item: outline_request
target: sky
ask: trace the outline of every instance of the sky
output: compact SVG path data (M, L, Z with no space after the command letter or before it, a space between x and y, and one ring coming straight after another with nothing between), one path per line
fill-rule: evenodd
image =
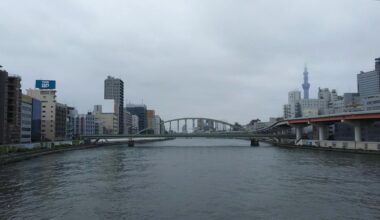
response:
M380 1L370 0L280 0L276 1L260 0L134 0L68 0L62 1L40 0L0 0L0 65L10 73L22 76L22 90L34 87L36 79L57 80L58 102L74 106L82 113L92 110L94 104L103 104L106 111L112 111L112 101L104 100L104 80L109 75L121 78L125 84L126 103L146 104L165 120L181 117L206 117L245 124L252 119L260 118L264 121L271 117L283 116L283 104L287 103L288 90L302 89L303 69L306 63L309 71L311 97L316 97L318 87L336 89L339 94L357 91L356 80L357 72L374 70L374 59L380 56Z

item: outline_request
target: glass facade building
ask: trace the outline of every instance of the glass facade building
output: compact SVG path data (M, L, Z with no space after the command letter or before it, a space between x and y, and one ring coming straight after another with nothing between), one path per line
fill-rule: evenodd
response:
M32 142L36 142L41 141L41 101L37 99L33 99L32 102L32 135L31 133L32 138Z
M135 115L138 116L138 126L140 131L147 128L147 109L146 105L138 105L128 104L125 110L131 113L131 115Z
M358 91L360 95L360 97L364 98L380 94L380 58L376 58L378 59L375 59L375 70L373 71L365 72L361 72L357 75Z

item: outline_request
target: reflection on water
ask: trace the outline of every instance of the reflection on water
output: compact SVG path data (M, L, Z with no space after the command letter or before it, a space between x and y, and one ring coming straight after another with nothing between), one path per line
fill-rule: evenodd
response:
M144 144L136 147L116 146L82 150L50 155L1 167L0 174L0 219L19 218L42 219L89 219L117 219L121 218L130 219L251 219L255 218L284 219L373 219L380 218L380 156L281 148L266 145L258 148L250 148L248 142L240 140L188 139L178 139L173 141Z

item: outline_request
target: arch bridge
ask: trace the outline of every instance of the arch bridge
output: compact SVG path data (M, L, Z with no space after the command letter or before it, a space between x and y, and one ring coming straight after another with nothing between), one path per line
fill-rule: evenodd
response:
M200 117L181 117L183 118L178 118L165 121L161 122L159 126L165 128L165 131L168 131L170 133L189 133L190 127L189 125L191 125L191 130L194 132L203 132L207 131L212 132L225 132L232 131L235 129L235 125L232 124L225 121L210 118ZM139 134L141 134L153 128L147 128L145 129L141 130L140 129ZM166 126L164 125L168 125L168 130L166 130ZM182 128L181 125L181 121L182 123Z
M91 140L97 142L102 139L106 140L111 139L129 139L128 145L134 146L134 138L237 138L251 140L251 146L258 146L258 138L262 138L275 137L275 135L269 134L264 134L249 132L240 128L238 128L233 124L220 120L202 117L185 117L181 118L173 119L164 121L159 125L165 127L167 125L169 129L162 132L162 129L159 133L153 134L146 132L148 130L152 130L152 128L140 130L137 134L115 135L85 135L81 138L91 142ZM191 127L192 132L189 132L188 122L190 121ZM173 123L177 129L173 131ZM180 127L182 121L182 133Z

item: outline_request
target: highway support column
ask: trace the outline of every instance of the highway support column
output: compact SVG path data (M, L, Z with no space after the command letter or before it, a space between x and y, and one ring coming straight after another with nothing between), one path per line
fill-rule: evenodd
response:
M299 125L297 125L295 126L296 136L296 141L300 140L302 138L302 134L303 126Z
M362 141L361 128L361 123L359 122L355 122L353 123L354 127L354 132L355 142L358 142Z
M361 134L362 126L365 124L370 124L370 122L365 123L365 122L356 121L352 120L353 121L344 121L350 124L354 127L354 138L355 142L359 142L362 141L362 132Z
M316 124L317 129L318 127L318 135L319 141L322 141L327 140L326 133L328 126L322 123L318 123L319 124Z

